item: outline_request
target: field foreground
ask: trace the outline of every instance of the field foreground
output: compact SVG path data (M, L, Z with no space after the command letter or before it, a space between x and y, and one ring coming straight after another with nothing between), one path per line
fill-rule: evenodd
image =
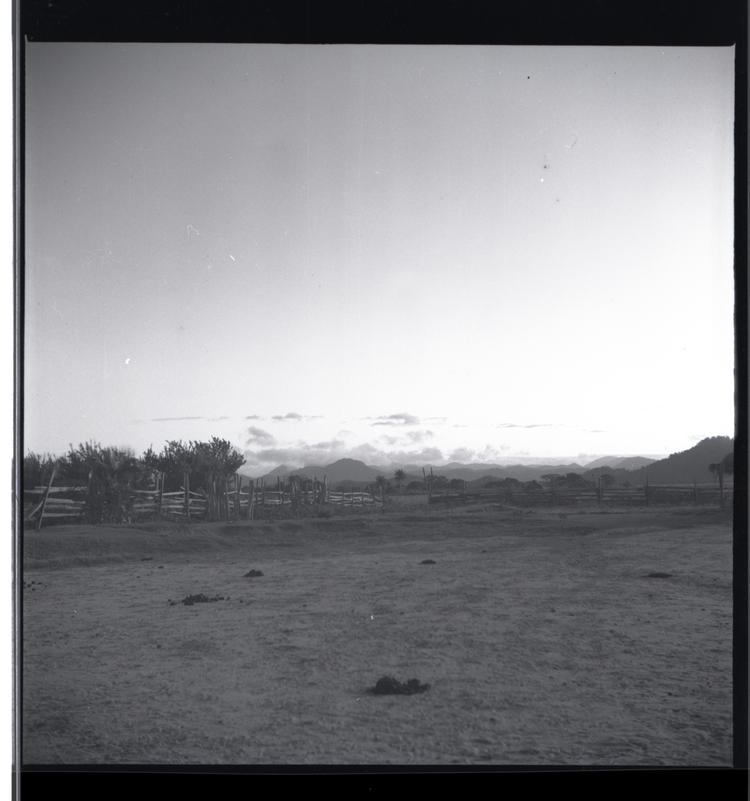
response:
M25 534L23 616L23 763L446 764L538 764L715 766L731 764L732 586L731 519L715 510L519 511L471 508L459 511L411 512L267 523L58 527ZM383 674L430 684L422 694L376 696L367 692ZM221 600L185 605L179 601L197 594Z

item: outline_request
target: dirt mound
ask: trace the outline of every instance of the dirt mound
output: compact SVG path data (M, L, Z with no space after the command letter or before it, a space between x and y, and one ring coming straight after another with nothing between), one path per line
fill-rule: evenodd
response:
M179 601L174 601L169 598L169 604L171 607L180 603L187 606L193 605L197 603L204 603L215 602L229 599L222 596L209 597L202 593L200 594L190 595Z
M382 676L368 692L375 695L408 695L422 693L429 689L430 685L426 683L421 683L415 678L411 679L404 683L390 676Z
M264 575L262 571L258 570L250 570L250 571L246 573L243 577L259 577Z

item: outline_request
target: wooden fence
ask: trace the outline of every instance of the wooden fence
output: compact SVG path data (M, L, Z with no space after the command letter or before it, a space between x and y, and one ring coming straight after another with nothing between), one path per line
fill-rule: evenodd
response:
M535 488L494 488L474 491L455 489L428 490L428 503L449 505L476 502L499 502L522 506L589 505L597 504L604 505L646 506L655 505L716 505L724 507L733 501L733 485L725 485L721 488L711 484L682 484L678 485L646 485L639 487L610 487L574 488L542 486Z
M328 488L327 481L309 481L305 484L276 482L276 489L268 488L263 480L251 480L236 474L220 486L216 482L209 490L191 490L187 474L179 491L164 492L165 476L159 473L155 478L155 488L146 490L122 489L107 511L114 522L131 522L145 518L157 518L171 520L229 520L252 519L266 508L285 507L293 514L302 514L305 510L326 505L349 507L375 506L383 503L383 497L368 491L335 491ZM55 467L47 485L24 490L24 521L38 529L46 522L101 522L101 518L95 520L97 505L89 487L54 487Z
M264 480L252 480L236 474L221 482L215 481L209 489L191 490L188 475L184 476L183 484L178 491L165 491L166 476L157 473L152 490L123 489L113 498L108 498L105 513L101 496L92 495L91 486L54 486L56 467L45 485L24 490L24 522L38 529L45 523L100 522L132 522L146 518L188 521L193 520L249 520L263 514L278 514L300 516L325 506L342 507L374 507L384 505L384 495L365 490L342 491L329 489L326 479L284 482L277 478L276 484L267 487ZM471 503L505 503L522 506L609 505L641 506L660 505L717 505L723 508L732 503L733 484L649 484L639 487L607 487L600 481L594 486L568 487L552 484L485 488L481 490L469 490L467 485L437 488L431 476L426 476L428 503L448 506Z

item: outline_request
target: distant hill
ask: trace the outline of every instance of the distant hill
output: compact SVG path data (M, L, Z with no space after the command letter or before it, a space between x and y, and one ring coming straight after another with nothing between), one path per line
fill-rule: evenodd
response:
M632 457L610 456L602 457L584 466L574 462L563 464L538 459L535 463L510 464L452 463L432 467L433 474L450 479L460 479L470 483L490 479L514 478L522 482L541 479L546 474L564 475L568 473L576 473L592 480L603 473L611 474L618 483L629 482L634 485L644 484L647 476L650 483L706 483L715 480L707 465L719 461L733 449L733 440L728 437L713 437L705 439L689 450L673 454L664 459L658 460L640 456ZM327 465L309 465L295 470L283 464L261 477L273 481L279 476L295 475L322 480L325 475L329 483L351 482L360 484L371 483L381 474L392 482L399 465L371 466L357 459L344 458ZM401 467L406 473L404 485L415 479L422 481L422 465L406 464ZM430 467L425 465L424 470L429 475Z
M706 438L690 449L672 454L664 459L658 460L634 470L629 470L618 467L613 469L604 467L587 470L584 475L588 478L594 478L602 473L610 473L618 484L627 481L634 485L645 484L648 477L649 483L712 483L715 479L709 468L709 464L718 462L734 449L733 438L720 436Z
M284 477L292 473L294 471L286 465L280 465L261 477L268 480L274 480L278 477ZM259 478L254 470L246 465L239 468L238 473L251 478Z
M647 466L657 460L651 458L638 456L631 457L613 456L603 456L585 465L586 470L589 470L601 467L614 468L633 470Z
M373 482L378 475L383 474L383 470L379 470L355 459L344 458L327 465L313 465L290 471L291 474L311 478L317 477L320 481L325 476L329 484L343 481L362 482Z
M499 479L514 478L522 482L534 480L538 481L546 474L563 475L570 473L583 474L584 468L576 463L567 464L511 465L482 470L474 470L471 476L464 480L480 482L489 478ZM451 478L454 476L446 476Z

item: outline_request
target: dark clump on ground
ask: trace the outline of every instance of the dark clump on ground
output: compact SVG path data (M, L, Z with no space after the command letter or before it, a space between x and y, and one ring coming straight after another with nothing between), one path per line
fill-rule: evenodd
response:
M258 570L250 570L248 573L244 574L244 577L259 577L264 575L262 571Z
M670 578L671 574L663 572L655 572L647 574L646 575L645 577L652 578Z
M382 676L376 683L374 687L369 690L370 693L376 695L409 695L424 692L429 689L430 685L425 683L421 683L415 678L403 683L390 676Z
M420 564L436 564L435 560L429 559L425 559L420 562Z
M145 557L140 560L142 561L152 561L153 559L153 557Z
M227 598L220 596L209 597L202 593L200 594L190 595L179 601L174 601L169 598L169 605L176 605L181 603L187 606L193 605L197 603L203 603L214 602L223 600L227 600Z

